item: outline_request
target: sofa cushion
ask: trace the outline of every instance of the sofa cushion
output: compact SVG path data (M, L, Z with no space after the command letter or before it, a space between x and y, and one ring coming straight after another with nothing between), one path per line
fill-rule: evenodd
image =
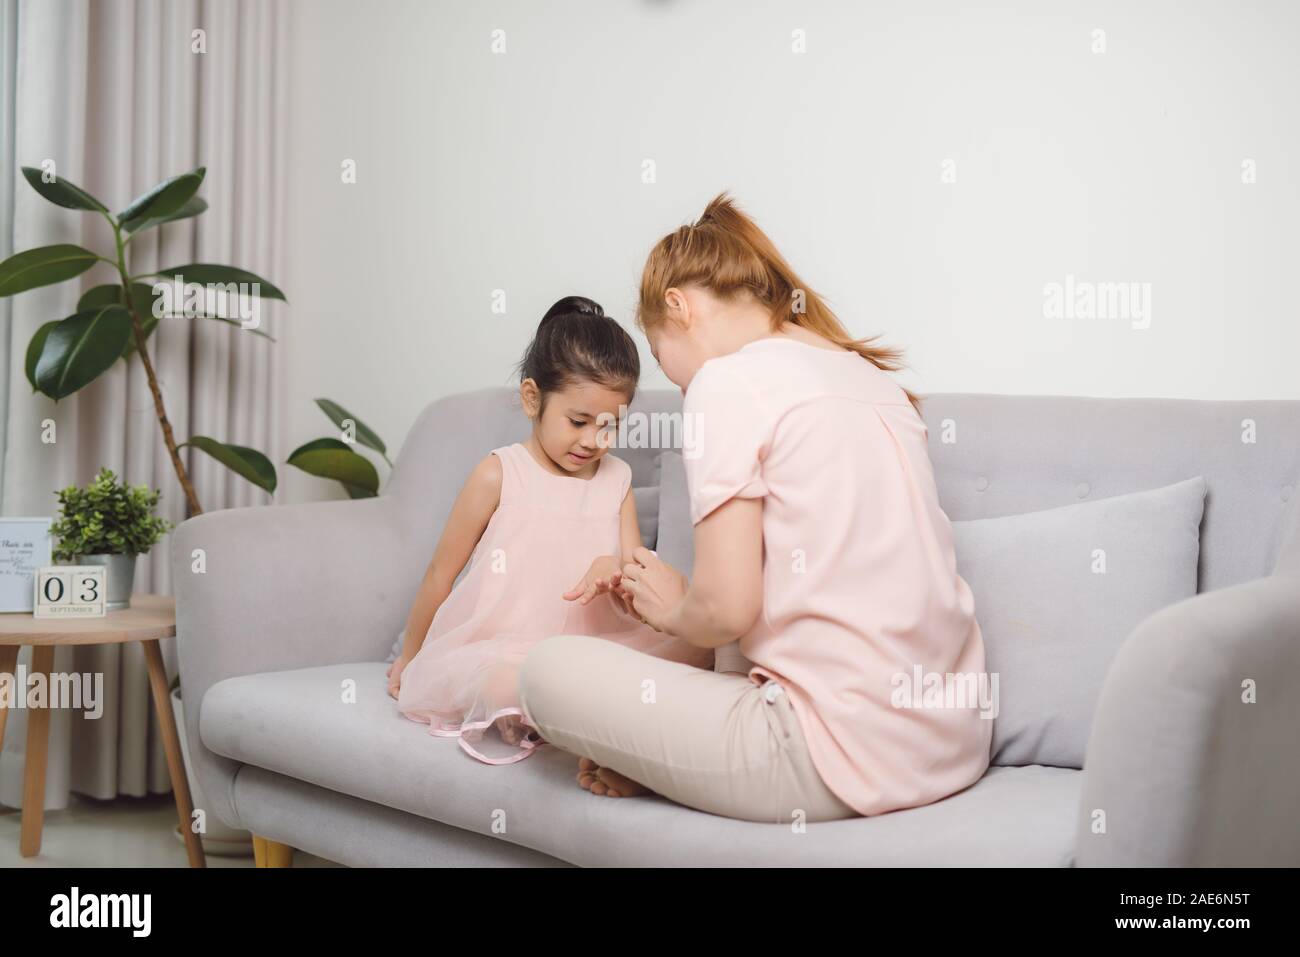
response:
M383 662L336 665L231 678L212 685L203 700L198 724L204 745L226 757L335 791L530 848L576 864L591 866L831 865L846 866L1070 866L1082 773L1056 768L997 768L969 789L927 806L872 817L811 824L800 834L787 825L737 821L690 809L658 796L614 800L590 795L575 784L577 758L547 744L527 760L508 766L487 766L464 753L454 739L429 736L426 726L403 717L385 690Z
M647 487L633 487L634 500L642 542L648 548L656 548L657 526L660 507L659 502L660 491L658 487Z
M690 518L689 501L689 492L683 458L680 452L666 449L660 456L660 476L657 553L660 558L689 577L693 572L693 526Z
M993 765L1044 765L1083 768L1088 736L1104 677L1122 642L1149 614L1196 594L1200 526L1206 491L1205 479L1196 477L1166 487L1024 514L952 523L958 572L970 586L985 645L987 671L998 676L998 708L991 748Z
M1161 488L1017 515L952 523L958 571L971 587L986 649L986 669L999 675L1000 710L993 729L992 760L995 765L1046 765L1081 768L1095 705L1106 670L1122 642L1141 620L1163 607L1196 594L1200 525L1207 487L1203 476ZM662 455L658 555L690 576L693 569L693 538L686 473L680 452L666 452ZM746 672L750 664L734 643L717 650L715 670Z

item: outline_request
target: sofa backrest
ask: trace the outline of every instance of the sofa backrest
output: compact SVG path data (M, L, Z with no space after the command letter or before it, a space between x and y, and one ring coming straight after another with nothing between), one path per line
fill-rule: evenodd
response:
M1300 400L1223 401L960 394L934 394L921 403L942 507L952 521L1016 514L1165 486L1201 474L1209 486L1201 532L1198 591L1213 590L1269 574L1282 551L1284 533L1298 526L1300 475ZM445 397L427 407L407 437L385 492L403 499L403 511L431 535L430 549L468 472L490 449L526 439L532 426L520 410L517 389L497 387ZM612 453L630 463L646 542L656 542L660 447L617 447ZM644 390L629 408L650 429L679 420L683 400L678 390ZM659 433L675 435L680 449L680 427Z
M1208 487L1201 533L1197 591L1215 590L1272 573L1286 528L1296 512L1300 474L1300 400L1229 401L937 394L922 403L941 502L950 519L958 520L1020 513L1165 486L1195 476L1204 476ZM955 440L945 442L945 425Z

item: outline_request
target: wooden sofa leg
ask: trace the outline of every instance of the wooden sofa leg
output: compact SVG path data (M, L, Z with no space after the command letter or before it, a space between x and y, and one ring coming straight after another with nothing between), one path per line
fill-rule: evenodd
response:
M293 859L293 848L287 845L267 840L267 859L266 867L271 868L291 868Z
M253 835L255 866L259 868L288 868L292 866L293 848L287 845L272 841L266 838Z

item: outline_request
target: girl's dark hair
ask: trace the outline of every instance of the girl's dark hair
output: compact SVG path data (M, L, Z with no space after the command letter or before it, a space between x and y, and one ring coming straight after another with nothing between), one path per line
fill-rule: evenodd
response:
M640 372L638 349L630 334L615 320L606 316L602 307L593 300L578 296L566 296L552 305L540 321L535 335L517 368L520 380L533 378L541 394L541 406L544 410L548 395L581 381L595 382L611 390L624 392L630 401L635 394Z

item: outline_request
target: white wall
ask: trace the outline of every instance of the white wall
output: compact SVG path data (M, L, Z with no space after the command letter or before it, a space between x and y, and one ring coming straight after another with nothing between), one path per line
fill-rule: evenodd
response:
M463 2L302 0L296 3L292 71L296 114L291 159L289 311L280 347L291 351L292 444L329 430L309 399L325 394L350 407L397 447L422 406L442 394L505 383L546 306L565 293L592 295L630 328L638 273L651 245L727 187L760 222L811 286L828 297L850 330L906 347L914 370L901 381L921 390L1210 398L1300 398L1300 321L1293 289L1300 248L1300 57L1291 45L1300 25L1300 5L1287 2L1002 3L664 2L621 0ZM1044 315L1044 284L1076 281L1150 283L1149 327L1124 319L1051 319ZM287 475L287 497L321 497L327 484ZM645 388L668 387L641 339ZM357 161L357 184L340 182L344 158ZM492 290L505 289L508 313L492 314ZM643 160L656 162L657 182L642 183ZM494 29L505 30L506 53L491 52ZM1254 160L1257 182L1242 183L1242 161ZM792 52L793 30L804 30L806 53ZM1093 52L1096 29L1104 30L1105 53ZM948 159L957 182L942 181Z

